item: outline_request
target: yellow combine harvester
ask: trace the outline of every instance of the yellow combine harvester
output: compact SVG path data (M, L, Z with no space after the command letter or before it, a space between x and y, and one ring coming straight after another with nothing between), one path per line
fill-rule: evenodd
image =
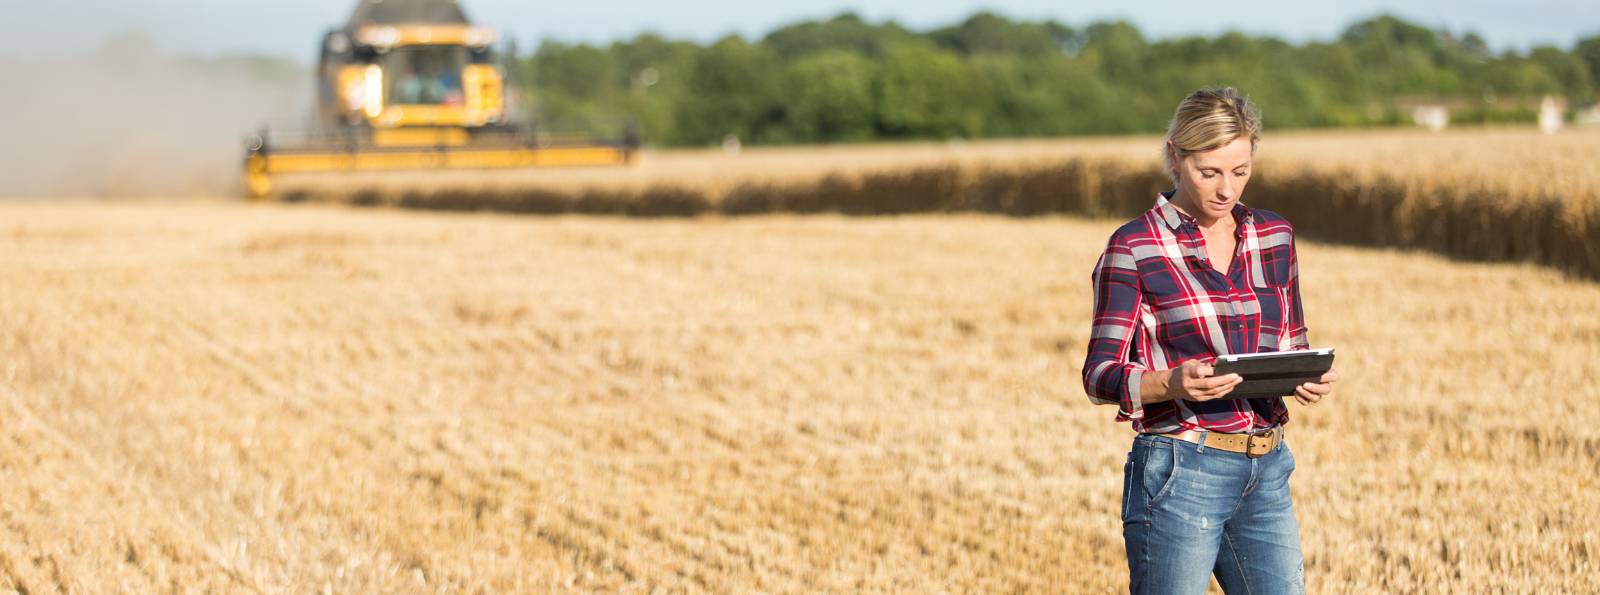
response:
M457 0L361 0L345 26L324 36L318 70L318 131L298 137L280 138L263 130L250 140L245 165L246 189L254 199L269 196L275 175L296 173L436 169L504 168L625 164L632 159L638 144L634 135L620 142L596 142L584 137L549 138L515 122L507 112L505 71L497 64L493 47L499 34L493 29L471 25Z

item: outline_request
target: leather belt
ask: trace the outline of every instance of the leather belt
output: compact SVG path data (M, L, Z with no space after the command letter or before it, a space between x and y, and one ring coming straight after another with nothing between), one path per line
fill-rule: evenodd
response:
M1245 454L1249 458L1258 458L1271 452L1282 439L1282 427L1274 427L1254 434L1242 433L1223 433L1192 429L1176 433L1158 434L1168 437L1226 451Z

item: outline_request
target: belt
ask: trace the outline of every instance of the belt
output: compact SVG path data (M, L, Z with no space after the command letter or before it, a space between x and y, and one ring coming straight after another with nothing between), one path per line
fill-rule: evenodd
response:
M1168 437L1226 451L1245 454L1249 458L1258 458L1271 452L1282 439L1282 428L1278 426L1254 434L1242 433L1223 433L1192 429L1176 433L1158 434Z

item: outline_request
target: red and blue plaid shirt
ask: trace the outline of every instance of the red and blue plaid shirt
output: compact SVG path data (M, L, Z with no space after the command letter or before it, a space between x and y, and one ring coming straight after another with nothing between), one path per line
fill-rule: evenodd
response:
M1201 231L1193 219L1169 202L1172 190L1158 194L1154 207L1114 231L1093 272L1094 306L1091 337L1082 380L1091 403L1118 405L1117 421L1131 420L1134 431L1160 434L1198 428L1221 432L1243 432L1287 422L1288 410L1282 399L1221 399L1202 402L1179 400L1143 405L1139 382L1145 372L1176 368L1192 358L1208 361L1219 355L1309 349L1301 305L1293 229L1288 221L1274 212L1235 204L1237 250L1226 275L1211 266Z

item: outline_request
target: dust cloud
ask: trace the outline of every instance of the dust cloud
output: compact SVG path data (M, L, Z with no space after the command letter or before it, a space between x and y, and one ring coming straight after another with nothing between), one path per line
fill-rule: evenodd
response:
M161 197L232 196L240 194L240 173L246 136L260 127L295 128L308 121L313 91L309 67L288 60L251 56L196 57L167 51L146 34L128 33L109 37L97 46L73 51L0 56L0 171L0 197Z

